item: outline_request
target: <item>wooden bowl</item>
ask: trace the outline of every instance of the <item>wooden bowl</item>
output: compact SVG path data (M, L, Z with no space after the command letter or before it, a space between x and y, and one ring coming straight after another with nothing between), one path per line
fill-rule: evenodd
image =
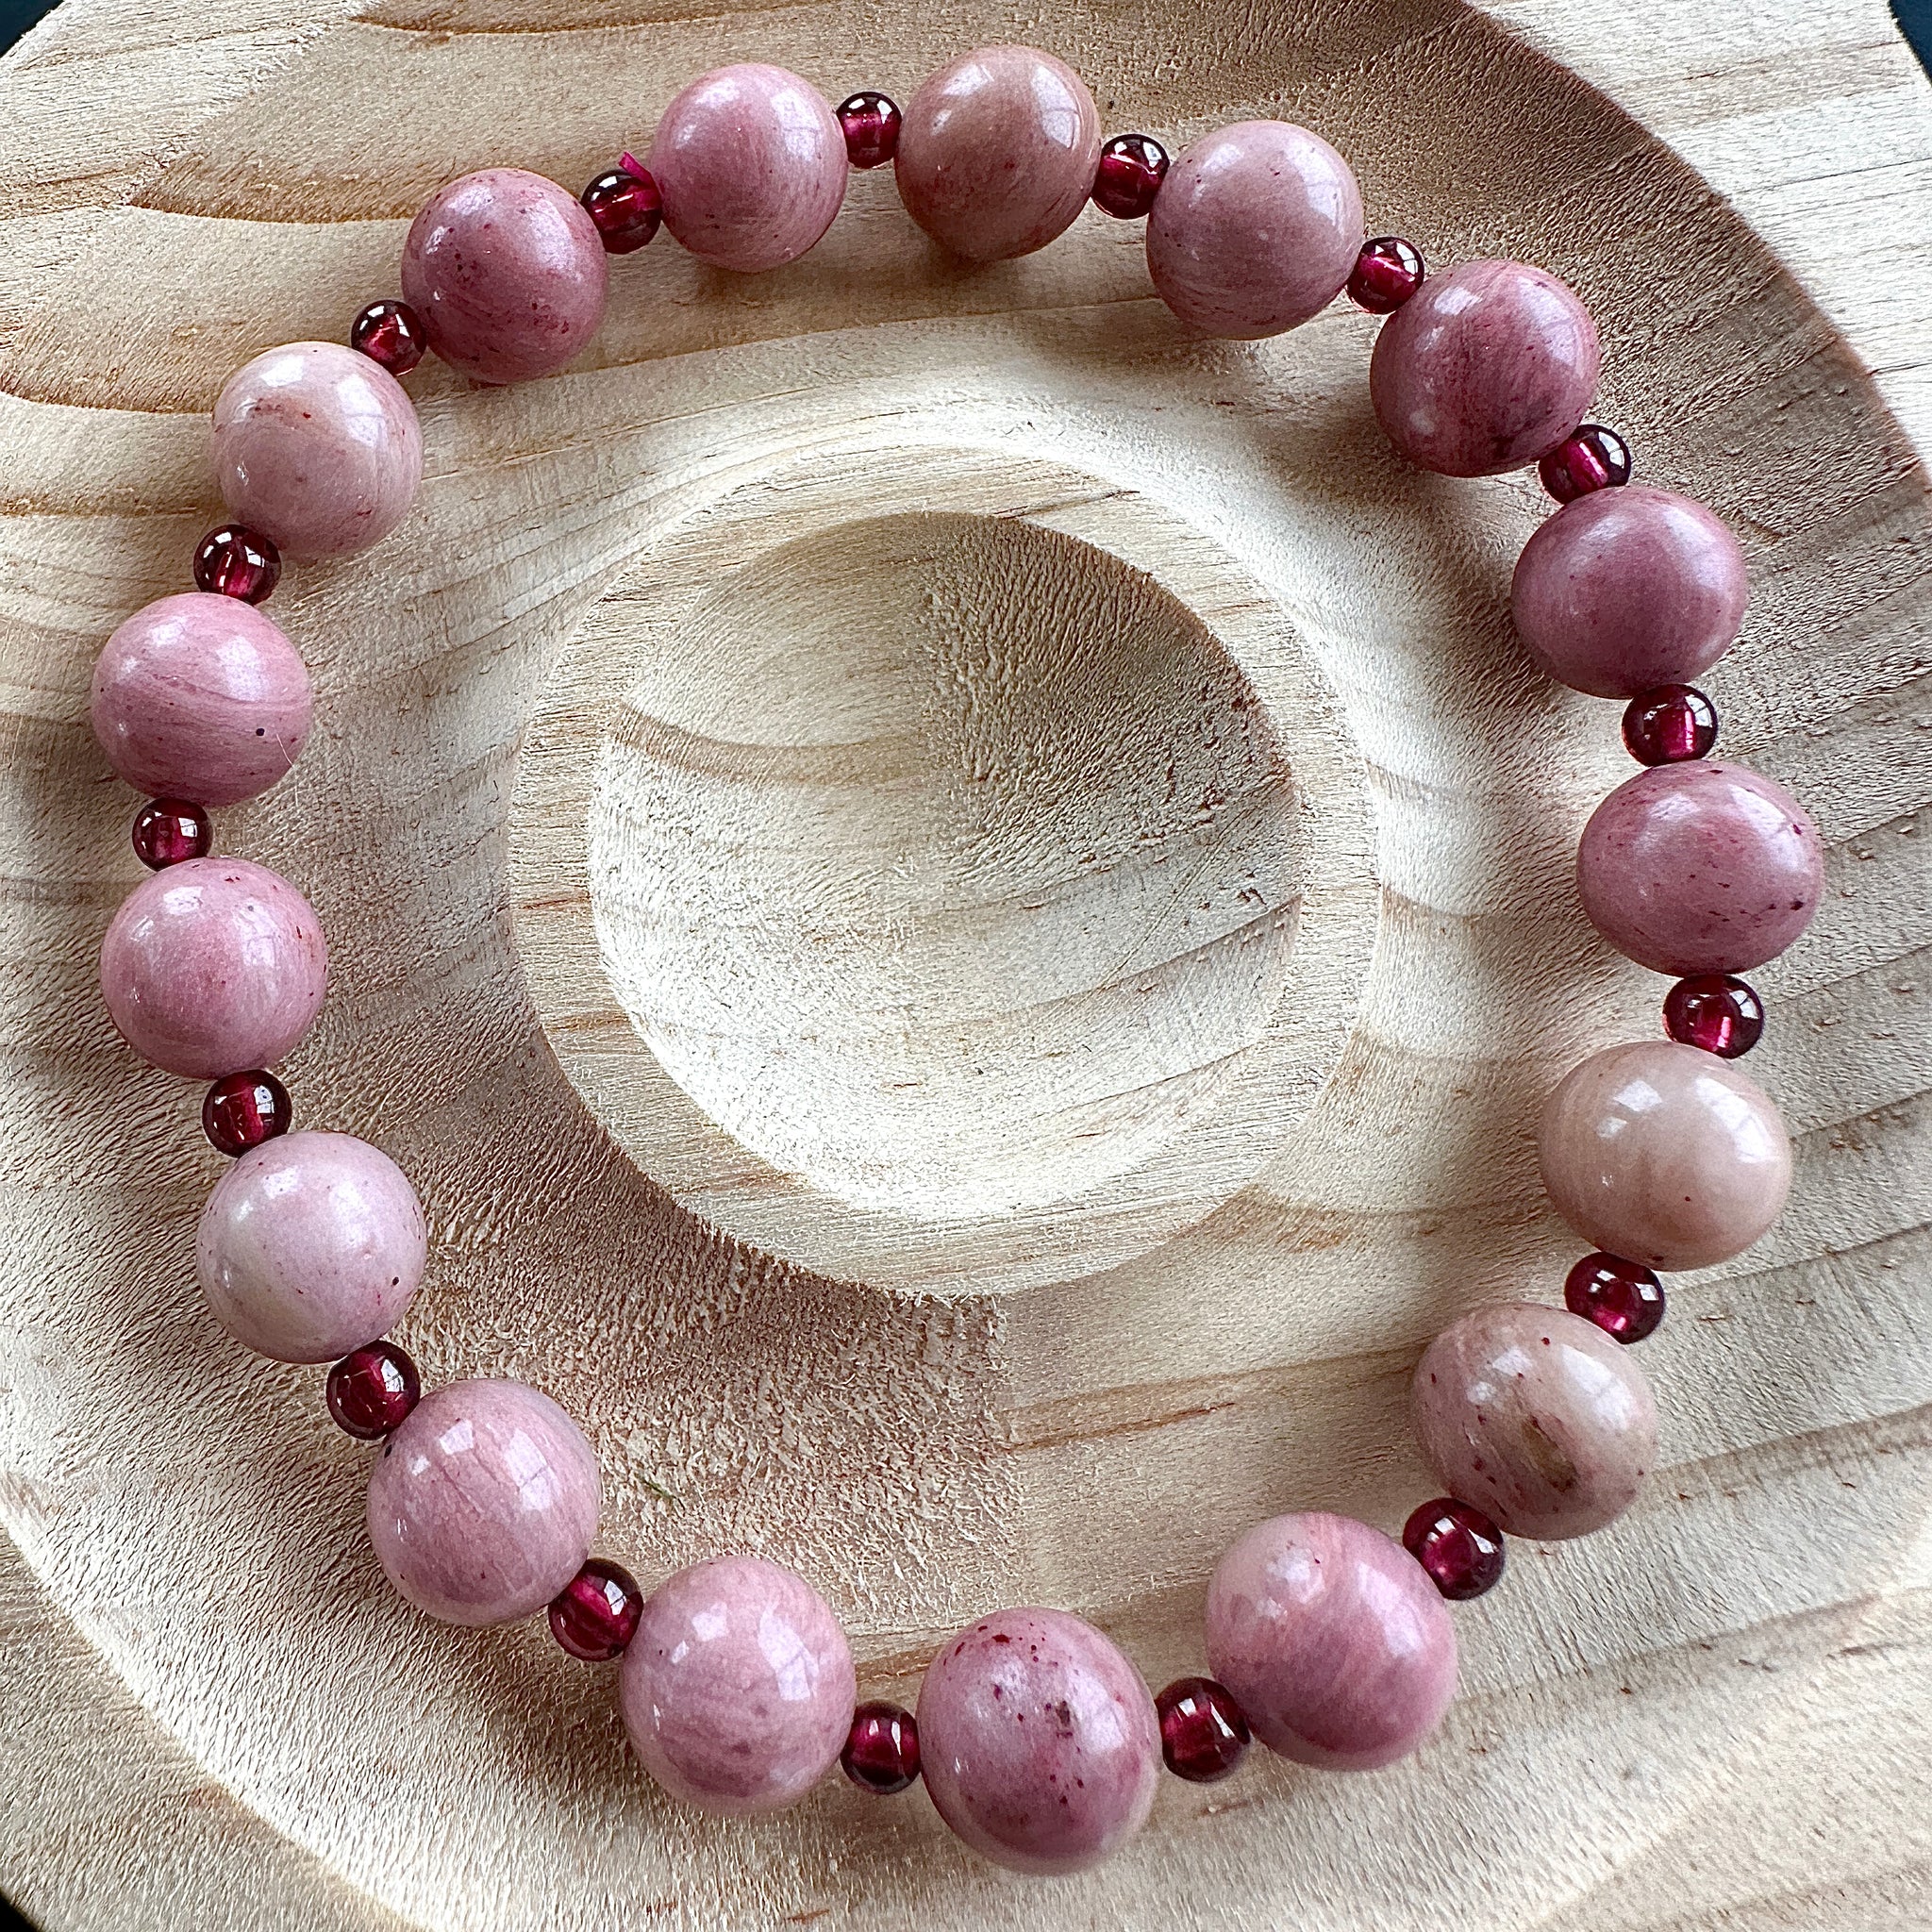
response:
M1548 0L1499 8L1546 51L1457 0L881 8L857 0L697 13L612 0L209 1L188 17L75 0L0 67L7 476L0 602L6 1082L0 1405L0 1883L50 1925L1215 1927L1897 1925L1924 1814L1893 1789L1931 1703L1912 1546L1926 1524L1927 865L1924 298L1908 258L1926 231L1932 106L1874 0L1778 1L1760 26L1657 0L1604 18ZM1112 128L1180 137L1256 113L1307 121L1353 157L1377 229L1416 235L1435 260L1511 252L1573 281L1605 328L1604 416L1629 432L1643 475L1708 500L1745 541L1756 592L1744 640L1712 676L1728 750L1798 791L1830 844L1828 898L1806 941L1761 978L1774 1024L1755 1060L1799 1144L1792 1208L1750 1256L1673 1284L1673 1322L1643 1352L1664 1415L1664 1467L1626 1521L1580 1545L1517 1545L1507 1587L1459 1613L1464 1695L1419 1757L1368 1777L1255 1762L1228 1787L1165 1787L1147 1833L1099 1873L1042 1885L976 1864L917 1795L882 1805L832 1781L791 1815L721 1825L664 1800L626 1757L608 1673L574 1665L537 1624L480 1635L428 1625L386 1591L359 1530L366 1453L332 1429L313 1374L246 1357L206 1318L189 1256L214 1157L187 1088L134 1063L95 997L94 949L137 867L84 711L92 656L122 615L173 588L217 509L204 417L235 363L392 291L403 222L438 181L491 160L587 179L704 67L751 58L904 95L950 51L1019 33L1078 62ZM1367 410L1370 321L1343 306L1274 343L1191 343L1148 292L1136 228L1090 213L1048 253L982 271L948 263L904 220L888 173L864 176L810 258L755 280L705 271L667 242L616 264L607 326L568 375L505 391L419 370L429 475L408 525L364 558L294 570L274 608L315 670L322 722L296 773L220 833L312 894L335 954L330 1005L288 1069L302 1121L368 1135L415 1176L432 1217L432 1277L400 1335L430 1376L522 1374L567 1403L600 1450L607 1548L648 1578L727 1546L803 1569L845 1619L868 1692L906 1697L946 1632L997 1604L1060 1604L1104 1624L1155 1683L1198 1666L1206 1575L1241 1527L1281 1508L1339 1507L1391 1528L1431 1487L1406 1425L1406 1374L1431 1333L1486 1298L1555 1295L1578 1245L1545 1205L1530 1140L1541 1095L1592 1047L1655 1030L1661 982L1611 957L1577 911L1570 868L1582 818L1625 770L1611 707L1551 688L1512 641L1508 569L1546 504L1528 475L1465 484L1406 469ZM1724 186L1805 271L1807 289L1709 183Z

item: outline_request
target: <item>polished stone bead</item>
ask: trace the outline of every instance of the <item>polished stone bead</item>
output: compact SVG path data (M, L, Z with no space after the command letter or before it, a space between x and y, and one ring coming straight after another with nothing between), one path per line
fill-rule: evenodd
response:
M427 338L420 318L406 302L387 298L368 306L358 314L350 329L350 347L373 359L391 375L400 377L419 365L427 348Z
M858 1706L840 1761L844 1774L854 1785L875 1795L892 1795L909 1788L919 1775L921 1757L917 1722L911 1713L889 1702L874 1702Z
M585 1662L609 1661L621 1656L634 1637L645 1600L641 1587L629 1572L608 1559L593 1557L588 1560L548 1607L548 1624L555 1641L571 1656Z
M286 1086L271 1073L260 1068L235 1073L214 1082L204 1096L201 1118L206 1137L221 1152L234 1158L288 1131L292 1122L292 1103Z
M1746 981L1727 974L1707 974L1683 978L1667 993L1663 1009L1666 1030L1672 1039L1727 1059L1739 1058L1755 1048L1761 1037L1766 1014L1760 997Z
M159 871L187 860L206 857L212 843L212 826L208 813L201 806L177 799L154 799L137 812L131 830L131 843L140 861L151 871Z
M1704 692L1689 685L1668 684L1632 698L1622 719L1622 736L1629 755L1647 767L1706 758L1716 743L1718 721L1714 706Z
M1151 137L1138 134L1116 136L1103 144L1091 196L1097 208L1120 220L1138 219L1146 216L1151 210L1170 167L1170 158L1165 148Z
M1251 1741L1250 1726L1231 1692L1209 1677L1189 1676L1169 1684L1155 1697L1164 1760L1171 1773L1191 1783L1216 1783L1233 1774L1244 1757Z
M1405 1548L1417 1559L1445 1599L1465 1602L1489 1591L1500 1579L1507 1564L1503 1533L1485 1513L1451 1497L1440 1497L1419 1506L1406 1522L1402 1539Z
M1423 285L1426 272L1423 256L1413 243L1400 237L1378 237L1364 242L1345 285L1351 301L1367 312L1379 315L1391 313L1407 302Z
M1633 468L1631 451L1623 438L1604 425L1587 424L1539 461L1539 476L1546 491L1560 505L1600 490L1624 486L1629 482Z
M858 92L841 102L835 111L844 137L848 162L854 170L868 171L892 159L896 154L903 116L895 102L882 92L868 90Z
M421 1375L409 1355L392 1343L380 1340L352 1351L330 1369L325 1384L325 1399L331 1415L344 1432L360 1441L379 1441L402 1424L421 1398Z
M656 235L662 222L662 197L649 172L626 155L626 163L595 176L581 192L580 201L596 226L607 254L626 255L644 247Z
M233 597L251 605L260 605L274 592L282 572L279 548L265 534L236 525L223 525L208 532L197 546L192 565L193 579L199 591Z
M1647 1338L1661 1323L1665 1310L1665 1294L1654 1270L1616 1255L1595 1250L1574 1264L1565 1279L1564 1299L1569 1311L1591 1321L1619 1342L1630 1344Z

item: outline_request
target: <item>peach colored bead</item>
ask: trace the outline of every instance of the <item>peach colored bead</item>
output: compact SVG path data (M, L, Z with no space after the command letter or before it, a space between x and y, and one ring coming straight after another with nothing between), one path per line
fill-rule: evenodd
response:
M1769 1229L1783 1208L1790 1183L1792 1152L1775 1105L1736 1064L1672 1040L1654 1040L1608 1047L1574 1068L1549 1097L1541 1115L1538 1145L1544 1182L1557 1212L1593 1246L1657 1270L1682 1270L1712 1265L1743 1252Z
M848 165L843 130L826 101L802 77L779 66L745 62L702 75L675 97L659 121L646 162L662 196L664 225L685 248L712 266L746 273L773 269L805 255L827 231L844 200Z
M1629 1507L1657 1458L1657 1419L1649 1387L1631 1352L1589 1321L1566 1310L1523 1303L1477 1308L1441 1331L1420 1360L1412 1384L1412 1415L1424 1454L1448 1491L1490 1516L1506 1533L1539 1540L1566 1540L1602 1528Z
M1156 290L1181 322L1199 335L1256 340L1291 329L1323 309L1347 283L1365 233L1360 193L1350 165L1330 144L1305 127L1263 119L1225 126L1195 140L1174 159L1156 199L1146 232L1147 261Z
M1091 93L1074 70L1051 55L1025 45L996 45L967 52L927 78L905 108L894 163L898 192L911 218L946 251L968 261L988 263L1039 250L1062 233L1081 212L1094 184L1102 144L1099 116Z
M239 522L270 537L289 558L322 558L360 551L391 533L407 515L420 483L423 464L421 431L414 407L397 380L371 358L339 343L299 341L266 351L238 369L219 395L213 414L212 457L222 496Z

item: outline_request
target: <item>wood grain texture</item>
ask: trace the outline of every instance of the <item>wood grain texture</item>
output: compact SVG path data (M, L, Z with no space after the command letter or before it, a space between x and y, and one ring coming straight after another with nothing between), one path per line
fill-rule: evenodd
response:
M73 0L0 65L8 206L0 255L0 848L5 1257L0 1259L0 1884L53 1927L755 1925L1916 1928L1932 1859L1922 1737L1932 1698L1928 1141L1925 609L1932 348L1918 291L1873 254L1932 225L1932 99L1875 0L1713 10L1687 0L1283 4L959 6L922 20L865 0L704 12L636 0L168 8ZM1757 1251L1681 1284L1647 1360L1664 1416L1664 1470L1627 1521L1582 1545L1520 1550L1509 1587L1462 1614L1465 1694L1429 1751L1372 1778L1256 1765L1232 1788L1164 1790L1148 1834L1101 1874L1047 1887L974 1865L919 1798L881 1807L832 1784L784 1819L717 1826L662 1801L625 1758L608 1684L528 1629L433 1631L387 1596L359 1537L360 1451L330 1431L309 1374L244 1358L204 1317L188 1256L213 1158L182 1087L133 1066L92 994L93 948L135 866L83 713L93 652L213 520L204 413L235 361L275 340L333 333L392 280L403 219L434 182L489 159L586 179L698 69L739 57L901 92L958 45L1020 32L1078 61L1109 123L1183 135L1255 111L1306 120L1357 160L1375 225L1419 234L1437 259L1515 251L1574 280L1606 326L1605 414L1630 431L1646 474L1710 500L1750 552L1754 614L1714 682L1731 749L1799 791L1827 837L1830 893L1807 940L1762 978L1775 1024L1756 1062L1799 1141L1793 1208ZM1189 345L1147 295L1134 233L1090 214L1047 255L971 274L939 260L870 176L813 257L753 283L705 271L663 243L615 267L610 319L580 368L512 393L419 372L430 475L411 525L367 558L296 572L276 610L317 673L323 719L294 776L222 829L311 893L337 948L330 1007L291 1068L307 1121L376 1138L418 1178L433 1219L432 1280L403 1334L430 1374L524 1374L569 1403L600 1448L608 1545L649 1576L728 1542L803 1567L845 1617L868 1690L907 1692L940 1633L996 1602L1052 1601L1101 1621L1156 1681L1195 1663L1206 1573L1238 1528L1274 1508L1335 1506L1392 1526L1424 1482L1402 1416L1406 1372L1435 1327L1487 1296L1554 1293L1574 1244L1542 1203L1528 1136L1539 1095L1583 1051L1652 1025L1657 981L1606 957L1567 882L1576 828L1620 770L1611 708L1546 688L1508 636L1507 567L1541 508L1528 478L1461 485L1403 471L1366 411L1367 321L1342 310L1264 346ZM723 975L746 995L699 1055L613 1020ZM1062 1087L1014 1035L1059 972L1091 1083ZM669 812L720 855L664 896Z

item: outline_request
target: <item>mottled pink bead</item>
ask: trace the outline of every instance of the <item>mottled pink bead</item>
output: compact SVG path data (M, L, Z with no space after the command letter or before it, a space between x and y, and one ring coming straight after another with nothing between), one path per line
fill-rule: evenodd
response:
M1096 177L1102 143L1098 112L1090 91L1074 70L1051 55L1025 45L996 45L967 52L925 79L905 108L894 163L898 192L911 218L944 249L966 261L986 262L1022 256L1045 246L1070 226L1087 202Z
M1013 1607L981 1620L950 1639L928 1666L917 1704L923 1769L929 1795L940 1814L965 1843L997 1864L1024 1873L1054 1874L1080 1871L1104 1859L1136 1832L1146 1819L1158 1781L1162 1744L1153 1697L1133 1665L1105 1635L1073 1615L1053 1609Z
M1421 1358L1412 1384L1412 1415L1424 1455L1448 1490L1484 1513L1506 1533L1539 1540L1573 1539L1603 1527L1628 1507L1657 1458L1657 1414L1647 1382L1631 1355L1595 1324L1563 1309L1507 1303L1475 1309L1441 1332Z
M545 1607L578 1574L595 1535L600 1506L595 1455L581 1430L553 1400L524 1384L508 1380L473 1380L447 1385L426 1394L385 1442L368 1483L367 1528L377 1557L391 1585L411 1606L445 1623L476 1627L516 1621Z
M1387 1764L1415 1749L1437 1725L1455 1694L1458 1657L1451 1616L1431 1579L1400 1544L1368 1524L1322 1511L1279 1516L1255 1526L1227 1551L1210 1579L1206 1616L1207 1651L1212 1674L1236 1697L1255 1736L1275 1752L1301 1763L1335 1770L1366 1770Z
M1606 1048L1572 1070L1545 1102L1539 1131L1540 1164L1551 1201L1565 1221L1596 1248L1670 1272L1711 1265L1741 1253L1764 1234L1782 1209L1791 1178L1791 1151L1782 1120L1769 1097L1735 1064L1674 1041L1653 1040Z
M1330 144L1306 127L1259 119L1222 127L1193 141L1174 159L1148 218L1146 258L1156 291L1179 320L1193 333L1215 338L1260 339L1291 329L1321 311L1346 284L1357 262L1364 229L1361 196L1351 168Z
M426 1225L416 1193L403 1172L383 1152L350 1135L310 1130L275 1137L239 1157L212 1191L202 1214L196 1240L196 1273L214 1316L233 1337L263 1356L288 1362L331 1362L381 1337L400 1319L420 1286L426 1259Z
M620 1685L621 1714L643 1768L672 1795L711 1813L735 1816L773 1811L797 1803L840 1758L856 1711L857 1679L849 1644L832 1610L816 1590L794 1573L754 1556L727 1556L698 1563L674 1574L648 1598L625 1656Z
M218 808L253 798L285 776L305 743L313 718L309 677L299 653L273 622L246 602L218 593L194 591L162 597L137 611L113 631L95 664L90 713L95 736L118 775L136 789L161 797Z
M844 131L828 103L801 76L778 66L746 62L715 70L691 82L670 103L658 124L646 162L662 196L664 225L684 248L712 266L747 273L773 269L805 255L831 226L844 197L848 169Z
M1587 308L1563 283L1541 269L1512 260L1485 259L1431 277L1381 328L1371 358L1370 395L1379 422L1399 453L1424 469L1463 476L1496 474L1534 462L1571 435L1593 395L1602 358L1597 333Z
M1742 552L1723 521L1694 500L1652 486L1630 484L1580 496L1547 517L1524 545L1514 573L1511 608L1518 634L1534 658L1558 681L1594 696L1630 698L1660 685L1688 682L1717 660L1737 638L1748 598L1748 575Z
M314 558L354 553L375 543L404 521L420 484L423 463L421 431L414 407L396 378L369 357L339 342L299 341L273 348L242 366L223 388L213 413L212 458L223 498L239 521L264 533L289 557Z
M574 358L592 338L603 318L608 281L607 254L595 224L577 199L554 181L526 171L506 167L471 173L441 188L417 214L405 242L401 276L404 297L423 322L432 351L457 370L485 383L507 384L553 374Z
M139 1055L169 1073L206 1079L277 1061L300 1040L323 1005L328 955L319 921L304 897L281 876L249 861L217 857L190 860L155 874L130 891L108 929L100 955L100 982L112 1023Z
M1678 975L1740 972L1777 957L1804 932L1816 911L1823 888L1823 852L1816 824L1788 791L1760 774L1724 761L1687 761L1644 770L1613 791L1593 812L1579 841L1576 874L1583 908L1607 940L1627 957L1657 972Z

